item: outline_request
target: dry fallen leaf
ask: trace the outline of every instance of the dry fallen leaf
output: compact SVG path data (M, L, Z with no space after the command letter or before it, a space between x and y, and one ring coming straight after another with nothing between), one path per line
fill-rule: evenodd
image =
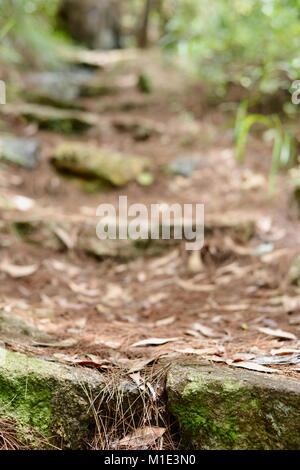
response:
M183 354L190 354L203 356L212 354L213 355L219 353L218 348L204 348L200 349L190 348L184 348L182 349L175 349L175 352Z
M131 300L131 298L127 291L117 284L109 283L107 286L107 290L105 294L101 299L101 303L103 303L111 307L118 307L124 304L125 303L129 303Z
M208 292L212 292L215 288L215 286L213 285L207 285L201 284L197 285L187 280L178 279L177 281L177 285L183 289L189 292L204 292L202 293Z
M155 325L159 327L163 326L167 326L173 324L176 320L176 316L171 316L162 319L155 322Z
M97 337L96 341L93 343L96 345L100 345L105 346L112 349L119 349L121 346L123 342L123 340L122 339L107 337L109 336L100 336L102 337Z
M221 336L215 332L210 328L197 322L192 325L192 329L196 331L201 333L203 336L213 338Z
M194 250L190 255L188 259L187 268L190 273L195 274L202 271L203 269L203 264L200 253L199 251Z
M278 329L267 328L265 327L261 327L257 329L259 330L258 331L267 335L272 336L283 339L290 340L297 340L297 337L292 333L288 332Z
M80 272L80 268L77 267L73 265L60 261L56 259L52 259L54 260L48 260L46 264L50 266L57 271L66 274L71 278L77 276Z
M136 347L155 346L162 345L170 342L174 342L180 339L181 338L176 337L174 338L151 338L143 340L142 340L131 345L131 347Z
M166 430L166 429L161 427L157 427L145 426L146 427L136 429L133 433L129 434L118 442L117 444L120 449L130 449L135 450L140 448L145 449L149 448L152 445L160 438L162 437Z
M66 232L63 228L59 227L56 227L54 230L55 235L57 236L59 240L63 243L63 245L70 250L72 250L75 246L76 242L74 236L72 236Z
M166 293L162 292L158 292L158 293L152 295L147 298L145 302L149 306L161 303L162 301L167 299L170 296Z
M13 278L18 278L27 277L33 275L38 269L38 265L33 265L23 266L11 264L7 261L3 261L0 266L0 270Z
M76 345L78 341L76 339L72 338L68 338L63 340L54 342L34 342L33 345L39 347L46 347L68 348L72 347Z
M255 359L255 355L251 353L238 353L233 356L233 362L244 362L251 361L249 360Z
M288 348L280 348L278 349L272 349L271 351L271 355L285 355L296 354L300 354L300 349Z
M263 366L263 365L258 364L251 362L244 361L240 362L237 362L229 364L234 367L242 368L250 370L259 372L272 373L277 373L281 371L279 369L275 369Z
M159 356L154 356L156 357L151 357L147 359L138 359L131 362L131 366L129 370L128 369L128 374L132 374L140 372L143 369L148 365L152 363L156 360L157 360Z
M262 365L285 364L299 364L300 362L300 355L291 354L289 355L277 355L257 357L252 361L256 363Z
M69 287L74 293L83 295L89 297L95 297L100 296L100 290L98 289L91 289L86 286L86 284L77 284L73 282L70 282L68 285Z

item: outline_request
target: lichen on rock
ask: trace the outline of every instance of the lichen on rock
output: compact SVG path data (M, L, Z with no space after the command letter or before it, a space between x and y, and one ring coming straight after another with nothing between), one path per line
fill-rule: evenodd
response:
M183 443L186 448L201 449L300 449L300 387L296 381L281 377L268 377L254 372L235 370L220 366L190 365L174 365L169 372L167 383L168 401L169 409L179 423L183 439Z
M79 143L70 143L61 144L54 150L52 162L57 170L71 173L83 177L99 178L106 181L115 186L121 186L125 185L131 181L136 180L141 173L149 166L148 160L142 157L137 156L125 155L90 145Z
M90 438L94 428L94 419L91 402L100 390L103 384L100 374L95 371L78 369L29 357L22 354L5 351L0 366L0 418L9 418L15 421L18 433L22 436L22 441L27 441L31 447L46 448L54 445L63 448L77 449L84 448L84 444Z

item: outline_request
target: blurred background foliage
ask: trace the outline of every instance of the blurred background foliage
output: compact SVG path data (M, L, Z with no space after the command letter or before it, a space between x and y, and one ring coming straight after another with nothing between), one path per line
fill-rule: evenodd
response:
M49 1L41 0L0 0L0 61L7 64L36 66L56 64L58 60L58 49L60 45L60 34L57 33L55 27L55 17L59 2L59 0L53 0Z
M158 45L169 52L177 53L185 62L187 67L212 86L217 96L225 96L234 84L244 90L244 96L258 102L261 95L272 95L289 92L292 81L298 78L300 65L300 0L205 0L133 0L129 2L122 2L122 16L123 42L124 46L149 45ZM67 41L67 35L57 27L56 13L61 0L0 0L0 21L1 59L16 63L51 62L55 57L56 48L62 40Z
M295 119L298 108L291 103L291 86L293 81L299 78L300 60L300 0L132 0L128 2L120 1L121 13L119 18L122 34L122 47L158 47L167 53L179 57L190 74L206 86L207 93L216 103L220 100L236 103L237 115L239 123L236 127L237 158L242 161L247 135L256 124L273 128L276 162L279 154L283 154L285 163L295 158L290 130L286 132L282 124L282 119ZM60 46L77 43L63 29L57 13L63 0L0 0L0 67L9 64L40 67L54 65L58 63ZM271 116L267 121L262 115ZM86 2L95 0L81 0L81 4Z

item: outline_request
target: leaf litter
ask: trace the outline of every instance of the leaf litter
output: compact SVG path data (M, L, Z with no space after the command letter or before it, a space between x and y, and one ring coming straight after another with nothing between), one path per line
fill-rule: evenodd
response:
M169 181L159 170L162 163L168 163L173 155L182 152L182 140L187 134L180 117L175 119L169 102L155 90L153 103L149 100L146 113L157 123L157 98L161 104L161 123L172 121L172 126L164 126L163 135L156 135L142 144L145 154L153 155L153 163L158 171L156 184L142 189L133 184L125 188L130 200L148 203L155 200L186 202L204 201L208 214L206 242L202 252L187 253L181 243L152 258L145 256L135 259L90 256L77 252L77 230L70 230L61 222L70 217L81 223L90 222L99 203L99 194L86 195L71 182L65 180L63 185L52 167L46 164L37 169L35 188L32 183L32 175L15 169L3 169L2 181L6 183L15 206L26 222L30 218L38 220L42 212L58 221L54 232L63 248L56 252L42 235L35 244L28 245L9 231L1 239L1 309L32 319L35 325L57 338L51 344L28 341L28 345L19 346L37 355L60 355L84 366L122 367L133 374L152 367L161 356L169 358L193 355L212 362L229 363L235 367L245 364L253 368L265 367L274 370L273 365L288 375L298 359L300 314L299 288L287 285L286 276L291 254L300 250L296 223L284 215L277 207L284 204L285 185L280 188L276 202L266 201L260 182L264 173L256 168L246 174L234 165L231 144L206 117L194 118L197 130L207 127L218 135L218 140L207 149L210 164L185 181L175 178ZM106 144L121 148L128 145L131 152L139 154L140 144L131 139L126 143L122 134L112 126ZM1 223L14 222L15 213L1 208ZM41 139L45 146L45 159L50 159L51 137L41 134ZM121 120L120 95L109 98L117 110L115 118ZM55 199L44 182L55 182ZM191 152L199 152L198 140L191 142ZM289 348L280 352L283 340L288 341ZM254 226L253 236L248 237L249 225ZM60 133L54 133L53 138L64 141ZM114 192L104 193L113 202ZM220 163L220 155L227 152L228 156ZM24 199L19 197L20 183ZM103 112L103 120L111 120ZM73 343L68 342L73 334Z

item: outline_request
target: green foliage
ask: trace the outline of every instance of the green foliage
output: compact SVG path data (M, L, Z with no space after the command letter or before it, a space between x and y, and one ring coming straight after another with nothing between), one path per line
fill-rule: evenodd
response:
M300 65L299 53L300 49L300 0L230 0L187 0L183 2L178 2L175 12L167 26L167 33L163 41L164 46L175 49L183 57L192 62L198 73L210 83L214 85L214 89L219 95L223 95L230 84L234 83L249 91L256 93L271 94L280 90L289 90L291 81L297 78Z
M248 114L248 102L242 102L238 109L235 128L235 143L236 159L238 163L243 163L245 159L247 141L250 133L253 127L258 125L266 127L272 132L273 144L272 161L269 176L269 190L271 194L275 192L277 176L281 168L285 167L292 163L294 159L294 140L289 131L284 128L278 116L266 116L259 114Z
M58 0L47 1L39 0L0 0L0 61L11 64L22 64L39 66L45 64L49 65L57 63L58 58L57 49L60 43L53 30L51 21L55 14L58 3Z

